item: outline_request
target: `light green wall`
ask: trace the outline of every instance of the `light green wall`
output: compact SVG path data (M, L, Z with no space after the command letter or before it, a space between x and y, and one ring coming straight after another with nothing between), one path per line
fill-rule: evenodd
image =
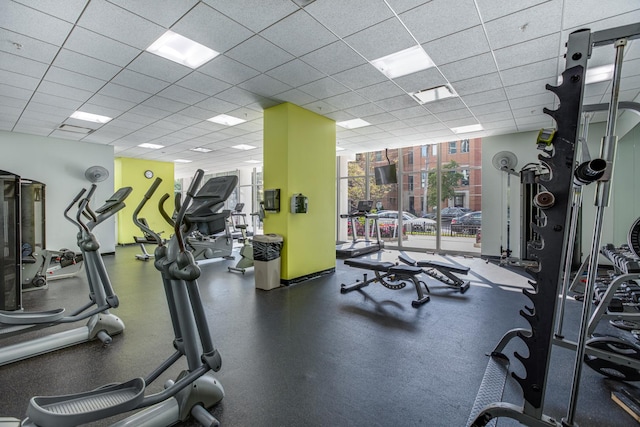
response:
M618 144L612 184L612 198L610 204L614 218L613 242L602 242L620 245L627 242L627 235L632 224L640 215L640 125L636 125L632 130L619 140Z
M281 279L291 280L335 267L335 153L336 131L334 121L289 103L285 103L264 110L264 189L281 189L281 209L279 213L267 212L264 224L264 232L279 234L285 237L281 263ZM309 197L308 214L290 214L290 197L297 192Z
M165 208L170 215L173 211L174 179L174 164L170 162L162 162L128 158L116 158L114 164L114 184L116 188L130 186L134 189L127 199L125 208L118 213L117 222L117 244L135 243L133 236L142 236L142 231L133 223L132 216L134 211L154 181L156 177L161 177L163 181L152 197L147 203L139 215L147 220L151 229L157 232L162 231L161 237L168 238L172 233L171 228L158 212L158 202L161 196L167 193L171 195L170 199L165 202ZM143 173L147 170L152 170L155 176L151 179L146 179Z

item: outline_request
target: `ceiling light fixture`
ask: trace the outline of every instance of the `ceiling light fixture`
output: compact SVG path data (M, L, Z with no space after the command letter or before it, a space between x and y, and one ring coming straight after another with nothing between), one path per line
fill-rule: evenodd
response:
M247 160L244 162L249 163L257 164L262 162L258 160L253 160L254 159L250 160Z
M613 71L614 65L610 63L609 65L605 65L587 69L585 79L585 84L591 84L605 81L613 79ZM561 85L563 81L561 74L557 79L557 84Z
M145 148L153 149L157 149L164 148L164 146L163 145L148 143L141 143L143 144L139 144L138 147Z
M348 129L353 129L362 127L369 126L372 124L360 118L356 118L358 119L347 120L347 121L336 122L336 125Z
M69 117L71 118L103 124L109 122L112 118L105 116L89 113L80 111L76 111Z
M475 124L473 125L463 126L459 127L455 127L451 128L452 131L457 134L466 133L484 130L483 126L480 124Z
M220 114L220 115L207 119L207 121L209 121L220 124L228 126L234 126L238 124L246 122L246 120L224 114Z
M257 147L250 145L244 144L241 144L230 147L232 148L240 150L249 150L257 148Z
M336 151L343 151L346 149L341 147L336 147Z
M171 31L167 31L146 49L149 52L191 68L195 69L219 55L219 53L201 44Z
M417 72L426 69L436 66L432 60L419 44L410 48L371 61L371 64L389 78L392 79Z
M192 148L189 150L196 152L207 153L212 151L211 149L200 147L194 147L196 148Z
M191 160L181 159L175 159L174 162L177 163L189 163L193 162Z
M440 100L452 97L458 96L457 94L450 85L445 85L422 90L414 93L411 95L421 104L423 104Z

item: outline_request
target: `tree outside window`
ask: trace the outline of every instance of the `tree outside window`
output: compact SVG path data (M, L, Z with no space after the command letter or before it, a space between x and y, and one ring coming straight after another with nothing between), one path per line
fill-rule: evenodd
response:
M428 172L428 183L427 198L428 206L439 206L441 202L454 198L456 195L455 188L459 186L459 182L463 177L462 173L457 172L458 163L452 160L447 164L442 166L443 172L441 178L441 201L437 200L437 171Z

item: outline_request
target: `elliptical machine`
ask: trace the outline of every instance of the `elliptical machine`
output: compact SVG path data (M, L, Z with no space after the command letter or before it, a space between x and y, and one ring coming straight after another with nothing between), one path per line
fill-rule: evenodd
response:
M27 410L27 418L22 423L23 427L73 426L94 422L130 411L140 410L129 417L114 424L118 426L169 426L185 420L192 415L202 426L218 426L218 421L207 411L224 397L223 387L213 376L211 371L219 371L222 359L213 344L197 282L200 270L192 255L186 248L183 234L189 231L185 223L185 213L204 174L203 170L198 170L187 193L185 200L175 219L174 234L166 245L158 235L149 229L144 230L155 236L158 245L155 251L154 266L160 271L175 335L174 346L177 350L147 376L120 383L113 383L88 392L54 397L32 397ZM175 381L168 381L161 392L145 396L146 387L179 360L186 356L188 368L182 371ZM136 216L160 185L161 179L157 177L134 213L134 221L139 228L145 229Z
M81 249L90 290L89 296L90 300L84 305L67 315L64 308L44 311L0 311L0 338L5 338L52 326L87 320L86 325L70 330L63 331L2 347L0 354L0 366L98 338L105 344L112 342L112 336L120 333L125 329L122 320L108 311L119 306L119 301L113 289L101 256L99 250L100 245L92 231L95 226L103 222L125 207L124 201L131 191L131 187L121 188L106 201L104 205L94 211L90 208L89 203L97 187L94 183L85 197L86 189L82 189L65 210L64 217L79 227L78 245ZM69 216L69 210L79 203L75 220Z

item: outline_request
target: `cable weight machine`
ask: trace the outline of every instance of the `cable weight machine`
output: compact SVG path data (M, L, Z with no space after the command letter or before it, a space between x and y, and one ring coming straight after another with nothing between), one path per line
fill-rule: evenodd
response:
M566 416L561 421L544 414L544 405L552 347L554 340L554 323L565 262L568 251L570 228L576 226L571 219L574 180L580 178L590 181L597 181L596 198L596 214L585 295L593 293L604 210L608 203L616 144L615 129L623 50L628 40L640 36L640 23L592 33L588 28L570 33L567 45L566 62L562 83L556 87L547 85L547 89L555 93L559 101L558 110L543 109L556 121L557 130L546 147L540 144L539 160L549 171L548 176L538 180L542 190L534 197L542 212L543 221L533 229L540 237L539 244L530 246L530 252L537 262L537 268L526 269L534 280L530 283L534 290L524 289L523 293L530 301L519 313L529 324L529 328L516 328L507 332L493 350L467 424L472 427L494 425L496 418L511 418L529 426L573 427L585 347L590 307L589 301L584 304L578 341L575 345L576 355L570 399ZM581 114L587 63L593 47L612 44L616 50L612 95L608 116L606 133L602 143L601 158L596 164L590 163L576 167L576 147L579 143L578 132ZM521 363L524 374L509 371L510 359L503 351L512 339L518 337L529 350L522 354L514 351L514 357ZM502 395L509 373L516 380L522 392L523 401L522 405L502 401ZM592 166L604 170L601 175Z

